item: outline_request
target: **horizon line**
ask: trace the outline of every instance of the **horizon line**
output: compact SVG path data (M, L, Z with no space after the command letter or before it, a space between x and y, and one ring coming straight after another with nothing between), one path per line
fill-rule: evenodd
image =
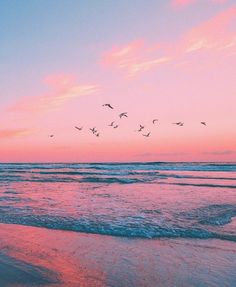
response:
M65 162L56 162L50 161L46 162L42 161L43 162L38 161L20 162L22 161L16 162L1 162L0 160L0 164L121 164L140 163L183 163L231 163L236 164L236 163L235 159L234 161L106 161L94 162L90 161L86 162L75 162L71 161Z

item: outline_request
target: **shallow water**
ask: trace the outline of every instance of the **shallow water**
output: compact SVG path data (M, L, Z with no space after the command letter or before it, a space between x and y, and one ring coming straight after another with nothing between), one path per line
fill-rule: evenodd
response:
M213 287L236 287L236 272L235 268L236 256L236 243L224 240L212 239L205 240L199 239L139 239L91 234L7 224L0 224L0 287L10 286L29 287L35 286L56 287L141 287L198 287L202 286Z
M144 163L110 164L92 163L90 164L0 164L0 222L43 227L54 229L118 236L141 238L197 238L202 239L213 238L236 242L236 228L233 220L236 215L236 163Z

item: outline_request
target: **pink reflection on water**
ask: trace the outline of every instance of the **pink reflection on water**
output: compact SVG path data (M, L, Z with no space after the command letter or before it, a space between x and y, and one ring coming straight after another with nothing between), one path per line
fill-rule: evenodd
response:
M0 243L1 249L10 256L17 259L22 260L27 263L43 267L55 273L57 278L61 282L57 284L53 284L53 286L73 286L93 286L105 286L105 284L101 285L100 283L105 280L103 272L98 268L94 268L92 262L87 265L83 258L75 256L76 250L81 247L76 242L76 233L68 232L53 231L45 229L41 229L32 227L26 227L6 225L7 226L2 225L0 236L1 240ZM82 250L86 253L86 248Z
M1 225L0 234L0 247L3 252L13 257L48 269L55 272L60 282L52 286L84 287L126 286L158 287L181 286L200 286L205 284L210 287L213 281L216 286L232 286L236 276L234 263L236 259L235 243L225 241L209 240L150 240L117 238L108 236L89 235L72 232L54 231L45 229L12 225Z

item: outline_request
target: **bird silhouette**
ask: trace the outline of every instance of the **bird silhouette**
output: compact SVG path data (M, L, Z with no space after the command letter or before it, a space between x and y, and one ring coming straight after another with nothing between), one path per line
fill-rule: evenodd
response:
M51 138L55 136L52 134L48 136Z
M110 122L112 123L107 126L114 126L114 122L115 124L114 120L113 122Z
M142 134L143 136L148 137L149 137L151 133L150 132L146 134Z
M144 126L140 125L139 124L140 128L136 131L141 132L144 128Z
M177 122L172 124L178 125L182 124L180 123L182 122Z
M202 125L206 126L206 122L201 122Z
M114 128L118 128L118 125L115 125L113 128L116 129Z
M183 126L185 124L182 122L175 122L177 123L172 123L179 126Z
M124 112L119 115L120 118L124 117L128 117L127 112Z
M101 106L109 107L107 108L114 109L110 104L109 104L104 104Z
M154 124L156 124L154 123L158 121L158 119L155 119L151 122Z
M76 129L80 131L84 128L83 127L79 127L75 126Z
M89 129L93 132L94 135L97 131L95 127Z

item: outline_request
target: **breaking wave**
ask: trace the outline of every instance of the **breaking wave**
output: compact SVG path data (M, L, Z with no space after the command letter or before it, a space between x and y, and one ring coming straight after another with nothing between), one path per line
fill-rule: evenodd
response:
M235 183L236 164L232 163L159 163L116 163L64 164L0 164L0 223L25 225L78 232L92 233L136 238L215 238L225 240L236 241L236 233L233 227L228 226L236 216Z

